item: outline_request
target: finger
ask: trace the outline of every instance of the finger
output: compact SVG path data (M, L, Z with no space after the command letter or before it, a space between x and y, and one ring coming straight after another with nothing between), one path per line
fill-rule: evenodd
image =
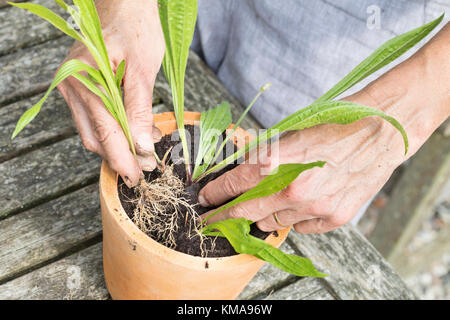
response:
M299 233L304 234L318 234L328 232L337 229L339 226L334 225L327 222L326 218L317 218L313 219L300 222L294 225L294 229Z
M76 127L77 127L83 146L88 150L96 153L103 157L104 157L104 151L102 147L96 138L91 123L90 119L83 105L83 103L72 87L68 82L64 82L58 86L58 89L67 103L70 110Z
M113 170L119 173L129 188L136 186L141 178L142 172L137 161L130 150L128 141L120 126L108 111L104 107L101 99L92 93L75 79L70 79L70 82L75 91L82 100L90 120L96 138L104 151L104 156Z
M283 210L288 209L288 205L286 203L279 195L275 194L267 197L256 199L241 203L230 208L210 218L207 222L208 224L223 220L230 219L244 218L251 221L256 222L261 220L269 216L274 212ZM202 219L204 219L215 212L217 210L213 210L208 212L201 216Z
M141 169L148 172L152 171L157 167L157 163L155 157L145 157L138 155L137 154L136 158L138 162Z
M243 164L228 172L227 172L208 184L200 191L198 199L199 203L204 207L217 206L253 188L263 179L263 175L261 173L261 166L256 164Z
M131 132L137 153L142 156L149 158L149 157L153 158L154 147L153 134L153 125L152 104L153 88L156 74L145 77L142 71L131 65L127 65L124 80L124 99L126 111L129 121Z
M152 134L153 142L155 143L160 142L160 141L162 138L162 133L160 129L155 126L153 126L152 129Z
M315 217L311 215L305 215L299 214L298 210L288 209L286 210L278 211L273 213L265 218L257 222L257 225L259 229L266 232L270 232L276 230L281 230L286 228L299 222L309 220Z

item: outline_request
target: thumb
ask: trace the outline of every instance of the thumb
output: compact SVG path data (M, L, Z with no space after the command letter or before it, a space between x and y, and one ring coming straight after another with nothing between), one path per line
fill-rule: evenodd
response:
M161 132L157 128L153 127L152 100L154 80L139 76L141 73L137 70L137 76L128 71L125 76L124 81L124 99L127 116L129 121L130 129L137 153L139 155L138 160L143 170L152 171L156 166L156 161L153 155L154 149L154 139L159 140L161 136Z

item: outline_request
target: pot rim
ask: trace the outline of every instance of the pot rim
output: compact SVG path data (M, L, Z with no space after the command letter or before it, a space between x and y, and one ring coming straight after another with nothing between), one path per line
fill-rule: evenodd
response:
M245 254L240 254L224 257L215 257L205 258L186 254L164 246L147 235L137 227L127 215L121 204L118 193L118 174L111 169L106 161L103 161L100 174L100 193L104 200L107 211L111 213L114 219L126 233L130 238L135 239L136 244L153 253L165 258L173 263L189 267L206 271L213 269L215 270L227 268L231 265L247 264L252 262L261 261L255 257ZM264 241L276 247L277 247L285 240L291 228L291 227L282 230L278 230L278 237L271 234ZM175 116L173 112L165 112L167 113L154 114L154 122L157 127L164 122L169 122L176 121ZM195 112L185 112L185 124L190 125L198 125L201 113ZM247 132L238 127L234 134L250 136ZM205 269L205 262L209 263L209 268ZM230 128L234 127L231 124Z

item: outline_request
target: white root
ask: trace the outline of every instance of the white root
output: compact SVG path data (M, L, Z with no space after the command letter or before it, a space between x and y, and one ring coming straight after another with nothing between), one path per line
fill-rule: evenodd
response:
M199 231L199 224L200 218L195 209L195 206L190 204L184 196L184 183L173 172L173 166L166 166L160 177L150 182L142 180L135 190L138 199L128 201L135 203L136 207L134 211L133 221L144 233L152 235L156 241L172 249L176 249L176 240L174 235L178 229L178 219L180 219L182 209L187 210L183 223L185 224L188 233L187 238L200 237L200 248L202 257L207 256L208 252L214 248L214 239L202 235ZM207 246L208 241L210 245Z

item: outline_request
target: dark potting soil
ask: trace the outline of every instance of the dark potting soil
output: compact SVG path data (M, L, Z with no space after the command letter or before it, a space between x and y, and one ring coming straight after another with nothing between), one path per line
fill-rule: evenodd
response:
M175 250L194 256L201 256L200 241L199 237L188 237L188 228L184 222L187 209L181 208L181 214L178 220L178 229L174 234L176 242L176 246ZM190 204L195 205L195 211L200 215L217 207L204 208L198 204L198 195L200 190L209 182L237 166L236 162L235 164L231 164L220 171L212 174L186 188L183 197L188 200ZM133 220L135 204L129 200L137 199L135 192L124 184L123 180L119 176L118 188L120 201L129 218ZM208 253L208 257L224 257L238 254L225 238L218 237L215 241L214 251L210 247L210 241L206 241ZM171 140L171 135L163 136L161 141L155 144L155 150L161 160L167 150L180 142ZM184 163L174 165L174 172L182 181L186 181L186 175ZM261 239L265 239L270 233L259 230L254 223L251 227L251 234ZM145 179L150 182L161 176L161 172L157 169L152 172L145 172ZM185 129L189 132L190 137L194 137L194 130L197 136L193 140L199 140L197 130L194 126L188 125ZM195 159L194 148L191 142L191 159ZM150 233L146 234L155 240L155 236ZM172 164L170 159L167 164Z

